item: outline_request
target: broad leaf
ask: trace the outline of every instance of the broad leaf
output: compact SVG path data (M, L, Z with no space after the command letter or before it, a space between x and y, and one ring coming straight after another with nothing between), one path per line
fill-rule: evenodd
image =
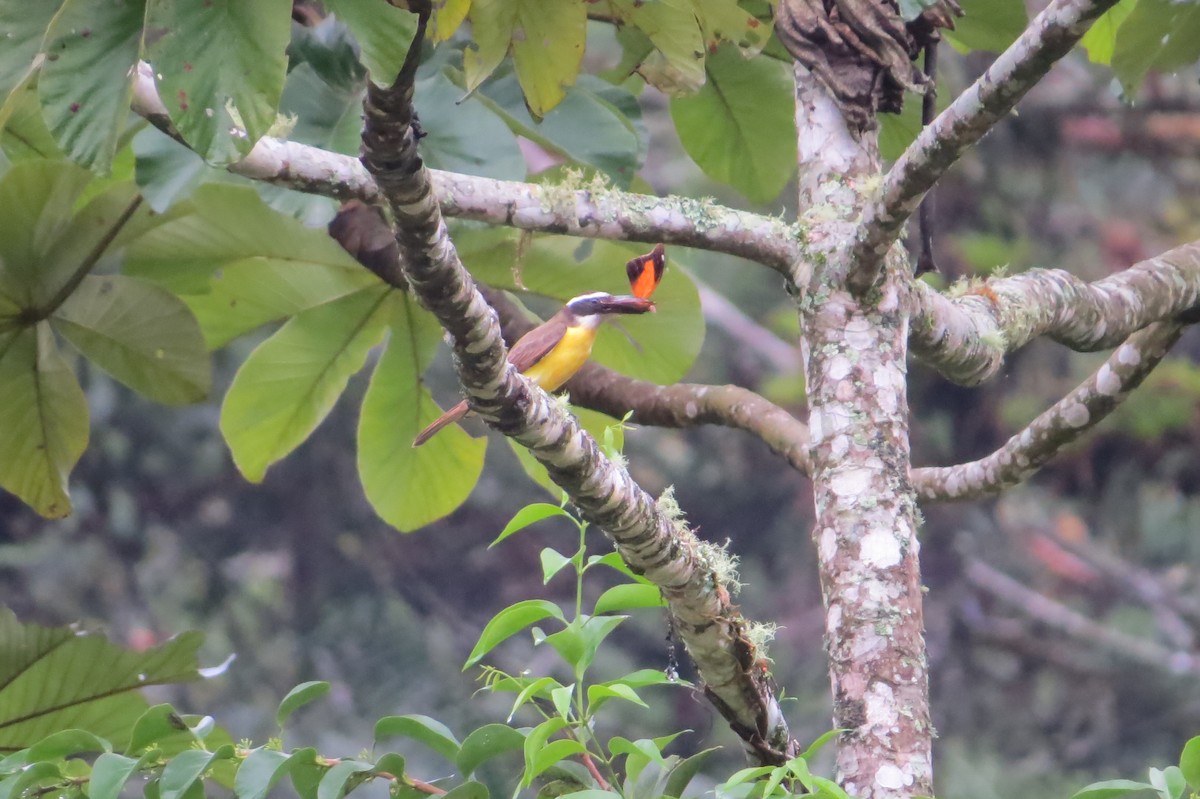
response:
M646 134L641 119L641 110L636 97L625 88L612 85L593 76L581 75L577 83L567 89L563 100L539 121L532 117L523 102L521 89L514 74L509 73L490 83L477 95L503 117L512 131L536 143L544 149L577 165L595 168L610 176L615 184L623 188L630 186L645 157Z
M67 0L48 31L45 49L48 56L38 80L38 88L48 126L63 149L72 160L102 173L107 172L128 119L132 85L131 71L137 63L141 52L145 0Z
M225 753L220 751L212 752L201 749L191 749L182 752L171 758L164 768L160 780L160 799L181 799L195 795L190 790L193 786L203 782L203 777L212 764ZM229 747L231 755L233 747Z
M1120 28L1110 65L1129 94L1138 87L1148 71L1173 72L1200 59L1200 4L1192 2L1175 2L1171 0L1140 0Z
M203 638L199 633L188 633L145 652L128 651L97 635L81 634L73 628L50 628L20 623L10 611L0 608L0 751L27 748L55 731L71 728L87 731L123 748L135 721L148 706L138 690L147 686L197 680L196 652Z
M125 785L143 764L143 759L137 759L114 753L104 753L99 756L93 765L88 787L88 799L118 799Z
M341 760L326 772L319 784L317 791L317 799L340 799L346 791L347 783L357 774L370 771L374 768L373 764L366 762L351 760Z
M376 286L298 314L252 353L240 368L222 403L220 427L241 473L252 482L261 482L268 467L300 445L327 415L354 373L361 369L371 348L378 344L386 329L388 287Z
M449 39L466 19L472 0L433 0L433 14L431 19L428 33L430 40L436 43Z
M542 520L553 517L563 517L572 518L568 512L559 506L546 503L535 503L526 506L516 513L489 547L493 547L508 537Z
M148 0L146 27L158 35L148 44L146 57L161 76L159 92L176 127L191 147L212 163L227 163L241 158L274 123L288 63L285 52L290 37L290 0L211 0L201 3L190 0Z
M433 168L506 180L523 180L527 174L526 163L515 136L503 118L488 106L485 98L478 94L463 98L462 92L442 70L415 82L415 106L421 109L421 124L428 135L421 141L421 152L428 165ZM521 113L526 114L522 104Z
M956 20L954 30L945 30L941 33L960 53L975 50L1001 52L1014 42L1024 31L1029 21L1024 0L958 0L964 15Z
M1071 799L1114 799L1138 792L1152 790L1154 786L1147 783L1125 780L1110 780L1091 784L1072 795Z
M323 681L309 681L298 685L291 689L278 706L276 714L276 723L282 728L296 710L327 695L330 690L330 683Z
M1195 788L1200 787L1200 735L1190 739L1183 748L1180 756L1179 767L1188 784Z
M381 740L399 736L415 740L429 747L452 763L455 762L460 750L460 744L454 735L444 724L427 716L415 714L400 716L391 716L380 719L376 724L374 730L374 739L377 745Z
M414 448L410 444L420 431L440 415L440 410L419 377L432 359L442 331L431 316L406 297L395 295L391 303L391 330L388 344L374 371L363 402L358 429L358 468L366 496L382 519L403 532L415 530L452 512L466 500L481 474L487 440L470 438L457 424L443 430L421 447Z
M14 494L44 517L59 518L72 512L67 490L68 475L86 447L88 436L88 410L85 397L73 372L58 352L48 323L40 323L36 326L0 334L0 486Z
M671 115L681 142L690 156L710 178L732 186L754 202L764 203L775 199L793 174L796 164L796 137L793 114L791 66L769 58L744 59L734 47L724 46L707 59L707 82L695 96L673 98L670 105Z
M13 161L32 159L57 160L65 157L47 126L43 116L35 81L31 79L15 88L0 116L7 120L0 122L0 147L8 158Z
M86 356L119 381L154 400L169 404L195 403L208 395L211 379L210 361L198 323L186 305L174 295L160 287L121 275L87 276L52 318L53 327Z
M279 780L303 766L312 766L315 762L315 750L311 748L301 749L291 754L261 747L249 753L238 769L234 787L234 791L238 799L264 799Z
M464 777L468 777L484 762L500 755L522 749L525 738L525 734L505 724L492 723L475 730L464 739L455 761L457 768Z
M691 0L664 0L654 3L644 3L633 0L613 0L613 8L630 24L617 32L624 49L624 57L618 68L618 79L635 71L653 86L671 95L687 94L698 90L705 82L705 42Z
M605 591L597 600L593 613L600 614L631 609L651 607L666 607L666 602L657 586L635 583L618 585Z
M1113 56L1119 29L1136 5L1139 0L1122 0L1103 14L1089 29L1080 41L1080 45L1087 51L1089 60L1095 63L1109 64Z
M0 128L7 117L10 94L27 79L32 72L35 59L42 49L46 31L62 4L61 0L41 0L32 4L26 0L0 0L0 31L4 32L5 46L0 49Z
M567 87L575 83L582 60L587 30L586 4L577 0L566 0L549 4L533 0L474 0L470 13L477 47L464 52L464 64L469 89L474 89L493 72L510 48L513 56L514 67L530 112L536 118L540 118L563 99Z
M565 618L560 608L554 603L544 600L526 600L511 605L498 613L489 621L464 665L464 669L474 665L499 644L530 625L547 618L554 618L565 622Z
M109 742L85 730L77 729L66 729L51 734L31 747L26 756L29 762L59 759L82 753L95 753L112 752L112 747Z
M330 0L325 4L351 32L361 47L361 60L375 82L382 85L390 85L394 80L404 60L415 33L417 18L415 14L376 0Z
M79 244L80 235L70 236L75 206L92 176L85 169L66 163L31 160L15 163L0 181L0 207L6 210L0 217L0 316L6 315L5 310L12 302L22 308L31 309L45 302L53 293L46 275L47 260L56 248L60 253L68 244ZM93 246L102 231L80 231Z

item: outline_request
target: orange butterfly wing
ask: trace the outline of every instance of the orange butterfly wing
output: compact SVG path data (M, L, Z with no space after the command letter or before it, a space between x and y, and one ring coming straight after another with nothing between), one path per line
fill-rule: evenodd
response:
M626 269L633 295L640 298L648 299L661 281L665 267L665 250L663 244L659 244L649 253L635 258L628 261Z

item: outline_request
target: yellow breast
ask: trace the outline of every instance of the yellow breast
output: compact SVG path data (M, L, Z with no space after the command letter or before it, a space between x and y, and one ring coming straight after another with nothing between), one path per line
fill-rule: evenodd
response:
M571 378L588 359L597 332L594 327L575 326L567 328L566 333L556 346L544 357L523 373L546 391L555 391Z

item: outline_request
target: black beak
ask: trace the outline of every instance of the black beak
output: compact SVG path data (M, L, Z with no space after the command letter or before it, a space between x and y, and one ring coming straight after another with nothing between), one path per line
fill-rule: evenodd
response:
M649 299L627 295L618 296L612 296L597 300L600 312L606 314L641 314L655 311L657 306Z

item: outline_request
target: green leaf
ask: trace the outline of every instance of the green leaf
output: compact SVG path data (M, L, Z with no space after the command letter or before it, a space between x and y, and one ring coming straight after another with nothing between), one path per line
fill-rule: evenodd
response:
M398 736L409 738L424 744L442 756L451 763L455 762L460 750L460 744L451 731L442 723L427 716L416 714L399 716L391 716L380 719L375 725L374 738L376 744L385 739Z
M347 784L354 775L373 770L373 764L365 762L350 760L342 760L330 768L322 778L317 789L317 799L340 799L346 792Z
M219 754L199 749L191 749L179 753L169 760L163 770L160 782L160 799L179 799L186 796L195 784L202 783L204 774Z
M793 88L790 65L768 58L744 59L734 47L724 46L706 60L707 82L694 96L672 98L670 105L671 116L683 147L709 178L732 186L754 202L765 203L775 199L793 175L796 165L796 135L793 114Z
M14 305L26 309L36 308L53 296L54 290L48 283L46 273L48 261L55 250L84 238L78 232L72 236L74 207L92 177L86 170L68 163L29 160L17 163L0 180L0 206L7 210L0 217L0 298L0 316L12 315ZM94 230L81 231L93 245L100 237Z
M375 82L382 85L391 85L401 67L415 33L417 18L415 14L376 0L332 0L325 5L351 31L361 48L361 60Z
M963 10L963 16L955 20L955 30L943 30L942 34L960 53L975 50L1001 52L1014 42L1024 31L1028 24L1028 15L1023 0L960 0L959 4Z
M482 783L475 781L469 781L452 789L444 794L443 799L488 799L490 794L486 786Z
M478 92L463 99L462 92L442 70L416 82L414 103L421 111L421 123L427 134L421 142L421 155L431 168L477 175L505 180L524 180L527 171L526 162L509 123Z
M577 740L569 738L555 740L545 744L535 752L523 775L522 782L525 787L531 784L532 780L563 760L573 755L586 753L586 747Z
M6 786L8 796L20 799L33 789L42 784L55 782L61 779L62 773L57 763L50 762L41 762L32 764L18 775L12 777L0 784L0 794L3 794Z
M571 559L551 548L543 548L540 553L540 560L542 568L544 584L547 584L558 572L571 563Z
M330 690L330 683L323 681L308 681L300 684L291 689L280 703L276 713L276 724L282 728L293 713L302 707L327 695Z
M810 760L823 748L830 742L846 730L835 728L824 733L813 741L798 758L803 760Z
M38 96L36 81L31 79L13 89L6 106L0 107L0 146L7 157L13 161L33 159L58 160L65 157L46 125ZM0 176L8 169L0 169Z
M5 124L13 91L23 84L34 71L35 60L41 52L45 34L62 4L61 0L46 0L30 4L27 0L0 0L0 31L4 32L5 46L0 49L0 128Z
M1173 72L1200 59L1200 4L1192 2L1174 2L1170 0L1140 0L1120 27L1111 61L1111 67L1128 93L1132 94L1149 71Z
M475 96L501 117L512 131L573 164L597 169L610 176L618 187L629 188L644 160L646 135L637 98L625 88L610 84L594 76L581 75L575 85L568 88L562 101L539 121L530 114L523 101L521 88L514 73L509 73L491 82Z
M144 765L146 758L137 759L110 752L106 752L98 757L93 765L87 791L89 799L118 799L127 782Z
M555 648L563 659L573 667L577 675L581 675L592 663L598 650L600 643L618 626L629 617L625 616L595 616L586 619L581 623L573 622L564 630L546 637L546 642Z
M203 638L199 633L187 633L160 646L141 652L128 651L97 635L83 634L72 628L49 628L20 623L10 611L0 608L0 750L24 749L62 729L84 730L122 749L130 738L130 730L148 706L139 691L146 686L176 683L197 679L196 652Z
M50 518L60 518L70 513L72 506L67 490L69 473L82 455L88 440L88 410L85 397L73 372L58 352L48 323L40 323L34 328L26 328L0 335L0 486L14 494L41 515Z
M469 777L482 763L504 754L522 749L526 735L506 724L492 723L476 729L464 739L455 761L458 770L465 777Z
M582 62L587 28L586 4L575 0L547 4L534 0L474 0L470 13L477 48L464 51L464 62L469 90L473 90L495 69L511 47L515 70L531 114L539 119L563 99L567 87L575 83Z
M116 3L105 0L68 0L56 16L47 33L45 48L47 59L38 78L38 89L47 123L61 147L73 161L103 173L107 173L127 121L132 90L132 73L140 56L145 5L144 0L132 0Z
M634 583L618 585L605 591L597 600L593 613L597 615L611 612L637 608L656 607L665 607L667 603L663 597L661 591L655 586Z
M1091 784L1072 795L1071 799L1113 799L1135 792L1147 790L1153 790L1153 786L1147 783L1125 780L1110 780Z
M1179 767L1188 784L1194 788L1200 788L1200 735L1188 740L1184 746L1179 761Z
M564 688L559 682L550 677L543 677L536 680L530 681L519 693L515 700L506 720L510 722L520 708L533 698L549 699L555 692Z
M387 753L377 758L375 764L375 770L380 773L388 774L401 779L405 773L406 767L406 763L405 758L397 753Z
M291 759L289 754L278 750L259 747L250 752L239 767L234 787L235 795L240 799L264 799L271 789L284 774L282 767Z
M699 752L680 761L670 772L664 787L664 796L682 797L687 787L712 754L721 747L713 747Z
M643 245L624 245L595 241L581 245L577 240L564 237L540 237L518 258L513 237L503 232L490 231L457 236L460 255L477 279L499 289L525 290L564 302L588 291L606 291L616 294L627 294L629 289L624 266L629 259L646 251ZM662 384L676 383L691 367L704 340L704 322L695 285L677 264L674 253L668 253L668 266L654 298L659 309L654 313L623 318L616 324L603 325L593 348L593 359L624 374ZM606 421L591 432L599 438L613 419L603 416Z
M524 767L520 784L521 788L528 787L534 778L553 763L548 763L539 771L534 771L539 755L548 747L547 740L568 725L567 720L556 715L533 728L525 739L523 747L524 757Z
M81 753L112 752L112 747L109 742L85 730L75 729L67 729L51 734L29 748L27 758L29 762L58 759Z
M610 699L616 698L627 701L645 708L649 707L633 689L626 685L619 683L609 685L593 684L587 688L588 708L588 714L593 715Z
M1183 795L1187 790L1187 783L1179 768L1175 766L1169 766L1161 770L1153 768L1149 769L1149 775L1150 781L1165 799L1183 799Z
M662 671L653 669L641 669L602 684L609 686L620 684L633 688L639 688L654 685L668 684L675 685L687 683L683 681L670 679Z
M123 384L159 402L175 405L196 402L207 396L211 381L211 366L198 323L186 305L173 294L157 286L119 275L86 276L51 319L54 328L86 356Z
M391 325L389 342L374 371L365 395L359 420L357 460L365 495L381 518L403 532L415 530L454 511L467 499L482 471L487 439L472 439L459 425L450 426L420 448L410 446L415 436L441 413L420 376L432 359L441 337L441 328L432 317L407 297L396 293L391 300Z
M1136 5L1139 0L1122 0L1103 14L1089 29L1080 41L1080 45L1086 50L1090 62L1109 65L1113 56L1119 29Z
M464 665L464 669L478 663L484 656L498 645L519 631L545 618L554 618L565 623L565 618L560 608L552 602L534 599L522 601L511 605L498 613L489 621Z
M126 754L136 754L152 747L156 749L175 748L163 743L172 738L184 738L189 744L195 740L195 736L184 720L171 705L163 703L153 706L145 710L135 721L126 750Z
M190 0L148 0L146 26L159 36L148 44L146 58L161 76L157 86L173 122L189 145L211 163L225 164L244 156L274 123L286 73L287 61L285 52L290 36L291 0L211 0L199 4ZM245 129L245 137L234 130Z
M536 523L548 518L557 517L565 517L574 521L570 513L561 507L547 503L534 503L524 507L515 514L497 537L489 544L489 548L493 547L510 536Z
M371 348L383 337L387 323L386 302L390 288L378 285L296 315L280 330L252 352L237 373L225 397L219 425L242 475L252 482L261 482L268 467L300 445L326 416L354 373L360 370Z

